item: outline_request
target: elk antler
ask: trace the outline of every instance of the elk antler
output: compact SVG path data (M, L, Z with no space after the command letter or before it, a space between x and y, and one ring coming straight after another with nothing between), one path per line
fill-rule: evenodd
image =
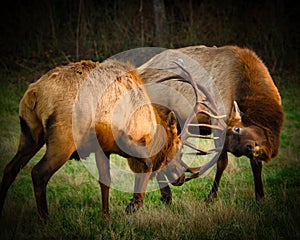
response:
M223 119L227 115L220 115L217 107L211 95L205 87L195 82L190 73L183 66L183 62L180 58L179 61L173 61L182 71L181 75L170 76L156 81L157 83L161 83L170 80L175 80L188 83L192 86L196 97L196 101L193 110L190 114L186 120L180 135L183 144L196 151L197 152L189 152L183 154L196 155L205 155L210 154L215 152L220 153L222 149L222 140L225 135L226 124ZM201 167L191 168L187 167L186 172L192 173L192 175L188 177L180 178L179 182L175 183L175 185L182 185L183 183L200 176L216 163L217 159L218 161L219 154L215 154L210 160ZM214 140L215 148L208 150L203 150L198 147L192 143L188 141L188 138L193 138L210 139ZM194 134L189 131L189 127L204 127L212 129L213 133L217 133L217 136L207 136L199 134ZM215 119L216 124L191 123L198 113L204 114L211 118L211 119ZM209 110L205 110L204 107L207 109Z

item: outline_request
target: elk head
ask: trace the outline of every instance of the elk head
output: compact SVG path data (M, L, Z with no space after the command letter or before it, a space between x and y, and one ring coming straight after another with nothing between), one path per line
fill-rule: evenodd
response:
M158 158L158 159L162 159L156 163L160 165L155 168L160 169L168 179L171 182L177 181L182 175L185 171L187 167L185 163L181 160L183 147L182 142L178 134L177 129L177 124L178 124L176 116L173 111L167 114L163 114L162 107L161 105L158 113L162 118L162 122L166 131L166 139L164 147L160 152ZM161 130L160 132L157 134L161 134Z
M156 104L153 105L157 115L157 125L153 128L153 132L149 135L143 137L136 142L130 135L122 131L118 140L119 146L122 146L123 156L127 156L131 170L136 173L143 173L153 171L153 177L160 171L163 171L170 181L174 181L181 176L181 175L185 170L186 165L182 165L181 157L182 155L182 142L178 135L177 128L177 119L175 113L172 111ZM143 164L139 164L135 161L137 160Z
M234 107L233 105L231 116L229 121L226 135L226 139L225 143L226 149L237 157L239 157L243 155L249 157L247 158L252 158L260 160L266 160L271 158L270 154L266 145L268 141L265 134L263 129L261 127L254 125L250 125L248 126L244 124L242 120L243 114L240 110L236 101L234 101Z

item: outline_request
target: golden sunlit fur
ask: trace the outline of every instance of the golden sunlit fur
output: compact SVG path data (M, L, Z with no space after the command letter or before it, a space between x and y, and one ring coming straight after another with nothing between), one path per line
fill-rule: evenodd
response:
M176 157L181 143L177 136L175 113L170 112L166 115L159 115L151 102L141 79L133 67L129 64L113 60L109 60L102 63L86 61L79 62L57 67L43 75L40 79L29 86L20 103L19 113L21 126L21 134L18 152L5 169L4 175L0 187L0 213L1 213L7 191L17 174L45 143L47 147L46 153L39 163L32 170L32 176L39 215L45 221L48 216L48 211L46 197L46 185L53 174L70 158L87 157L91 152L95 152L102 195L102 207L104 216L109 214L108 199L110 182L109 155L115 153L125 157L135 157L128 160L133 171L148 173L136 178L137 186L134 190L134 198L126 208L129 213L139 208L142 204L148 180L152 171L157 170L163 166L165 162ZM162 124L165 135L161 135L160 131L152 132L158 124ZM117 140L123 144L118 146ZM94 136L98 141L92 141ZM171 122L169 116L173 117Z

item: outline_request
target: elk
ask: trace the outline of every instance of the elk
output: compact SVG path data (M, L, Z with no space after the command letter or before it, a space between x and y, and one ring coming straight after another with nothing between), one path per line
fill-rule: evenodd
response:
M22 99L19 106L19 114L21 130L19 146L16 154L5 168L0 188L0 214L1 214L7 192L19 172L41 148L46 143L46 153L42 158L33 168L31 173L38 212L41 220L46 222L49 216L46 195L46 186L53 174L63 166L69 158L86 158L91 152L95 153L96 163L99 173L99 180L102 198L102 216L109 216L109 190L111 182L109 156L114 153L127 158L131 169L136 173L135 178L134 195L126 209L128 213L134 212L143 205L144 196L149 178L158 174L160 169L172 162L175 178L182 173L176 173L176 169L183 168L180 164L182 144L177 132L177 122L175 114L171 111L158 112L154 104L149 101L148 94L141 79L131 65L115 60L109 60L102 63L93 62L88 60L57 67L44 74L40 79L29 86ZM157 125L162 125L164 131L158 131Z
M191 71L195 71L198 74L195 80L198 84L205 85L209 93L213 96L218 108L222 114L226 115L225 120L227 127L225 142L223 149L217 162L217 170L212 188L206 199L209 202L216 198L221 177L228 164L228 151L238 157L243 155L249 158L251 165L254 178L255 192L255 198L259 201L264 199L264 194L261 174L262 170L262 162L268 162L277 155L280 141L280 134L283 123L283 113L280 95L271 77L267 68L257 55L252 50L235 46L212 47L200 46L191 46L172 50L167 50L158 54L137 69L138 74L143 78L145 83L155 82L160 78L179 78L169 71L166 71L164 67L166 60L175 59L185 59L186 62L192 62ZM192 103L195 97L189 85L182 82L171 81L167 83L173 90L182 94ZM164 92L159 93L149 91L151 98L157 98L163 95L169 98L170 104L176 104L177 99L173 98L172 94ZM175 110L179 121L186 120L189 112L184 106ZM203 124L212 122L208 115L198 114L197 118L199 122ZM200 133L210 134L210 129L200 128Z

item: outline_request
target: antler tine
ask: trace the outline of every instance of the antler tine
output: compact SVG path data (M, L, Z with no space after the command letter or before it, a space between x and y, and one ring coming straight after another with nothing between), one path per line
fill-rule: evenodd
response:
M193 144L187 141L183 141L183 145L184 144L189 147L199 152L198 156L199 155L206 155L210 152L202 150Z
M197 134L193 134L189 132L188 131L188 136L192 138L197 138L208 139L212 139L215 140L220 138L218 137L213 137L206 135Z
M217 119L225 118L227 116L225 115L218 115L218 113L217 113L215 108L210 106L204 101L202 101L201 104L212 112L213 113L211 113L207 111L202 109L198 111L200 112L207 115L212 118Z
M199 155L204 156L202 155L206 155L208 154L204 154L201 152L185 152L182 154L189 155Z
M217 160L219 156L218 154L215 154L211 160L199 168L199 172L198 170L197 172L192 174L191 176L187 177L185 177L184 182L187 182L195 178L198 178L199 177L210 168L214 165ZM221 151L221 149L216 149L217 151Z
M224 130L223 128L216 125L206 124L197 123L199 124L194 123L196 124L192 123L189 123L188 126L199 127L204 127L213 129L222 131Z
M179 81L189 83L189 82L185 80L185 79L178 75L171 75L173 76L169 76L156 81L155 83L161 83L166 81L171 80Z

